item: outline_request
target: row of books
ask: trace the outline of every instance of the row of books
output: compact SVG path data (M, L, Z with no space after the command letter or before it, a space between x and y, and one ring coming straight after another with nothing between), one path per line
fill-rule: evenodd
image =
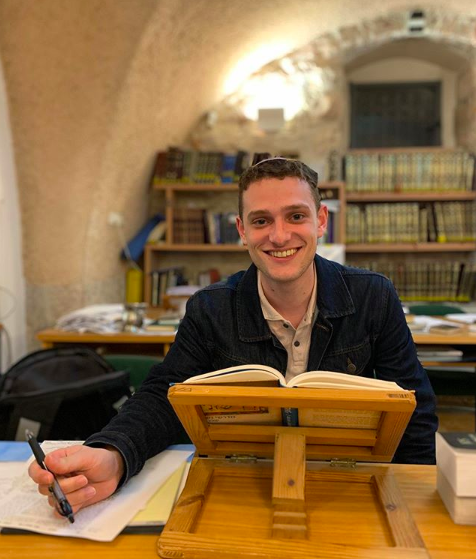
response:
M338 215L329 211L328 218L327 228L323 235L319 240L319 244L330 244L339 242L338 223Z
M151 293L150 300L152 306L162 306L164 301L164 297L168 289L185 283L184 272L182 267L169 267L167 268L162 268L151 271Z
M473 201L455 202L403 203L386 203L348 204L346 211L346 240L347 244L358 243L392 243L399 242L403 243L430 242L471 242L476 240L476 205Z
M340 242L339 230L340 216L340 211L341 207L340 200L332 198L326 198L324 194L323 199L323 205L327 206L328 210L328 219L327 228L322 238L319 239L319 243L322 244L336 243Z
M213 212L205 209L197 208L177 208L174 210L173 225L173 243L178 244L239 244L241 241L235 224L237 212Z
M382 273L392 281L402 301L430 301L434 302L443 301L468 302L476 298L476 262L450 261L445 262L425 261L409 261L405 262L391 261L367 261L358 263L359 267Z
M250 154L245 151L239 151L235 153L227 153L221 152L185 150L171 147L166 151L160 151L157 155L153 180L153 184L182 183L217 184L236 183L242 173L250 164Z
M344 170L347 192L373 192L377 191L390 192L435 191L469 191L473 189L474 173L474 155L460 150L453 151L430 152L378 153L348 153L344 159Z

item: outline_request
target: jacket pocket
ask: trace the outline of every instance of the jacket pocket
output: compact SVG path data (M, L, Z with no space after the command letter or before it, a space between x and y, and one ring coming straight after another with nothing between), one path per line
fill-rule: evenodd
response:
M363 343L349 347L336 349L326 354L323 358L320 365L320 370L325 370L345 373L355 375L361 375L368 370L366 366L370 363L371 355L371 345L367 338ZM371 369L368 372L372 374Z

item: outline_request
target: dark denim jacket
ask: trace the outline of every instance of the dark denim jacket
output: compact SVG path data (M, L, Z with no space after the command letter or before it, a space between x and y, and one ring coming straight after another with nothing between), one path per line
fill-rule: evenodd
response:
M254 363L266 364L286 373L287 353L279 341L272 335L262 314L257 287L257 269L253 264L247 271L235 274L226 282L211 285L195 294L188 302L186 315L181 324L174 342L163 363L154 367L138 392L125 403L121 411L102 432L89 438L87 444L101 446L108 443L119 449L126 459L126 480L141 469L145 460L164 449L182 432L180 424L167 400L167 391L170 383L181 382L191 376L239 364ZM416 391L417 407L394 457L394 462L435 464L435 433L437 426L434 395L427 376L417 359L414 344L405 320L401 304L391 282L382 275L369 271L343 266L317 256L315 260L318 280L317 303L318 313L313 327L307 370L328 370L394 381L404 388Z

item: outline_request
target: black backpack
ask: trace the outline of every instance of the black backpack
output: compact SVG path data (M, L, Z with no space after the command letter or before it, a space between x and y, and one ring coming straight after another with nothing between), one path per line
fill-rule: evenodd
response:
M129 373L125 371L115 371L112 366L92 349L80 347L41 350L31 353L14 364L5 374L0 376L0 440L25 440L24 432L27 428L34 432L39 440L83 440L106 425L117 412L119 407L131 394L129 383Z

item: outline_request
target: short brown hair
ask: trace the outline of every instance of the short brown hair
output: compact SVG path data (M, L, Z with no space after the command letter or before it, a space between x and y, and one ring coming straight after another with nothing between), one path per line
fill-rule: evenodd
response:
M243 219L243 194L248 188L250 184L269 178L276 178L282 180L287 177L295 177L308 183L312 195L318 211L320 207L321 198L318 186L318 173L305 164L298 160L277 157L271 158L271 157L260 161L244 171L239 180L239 216Z

